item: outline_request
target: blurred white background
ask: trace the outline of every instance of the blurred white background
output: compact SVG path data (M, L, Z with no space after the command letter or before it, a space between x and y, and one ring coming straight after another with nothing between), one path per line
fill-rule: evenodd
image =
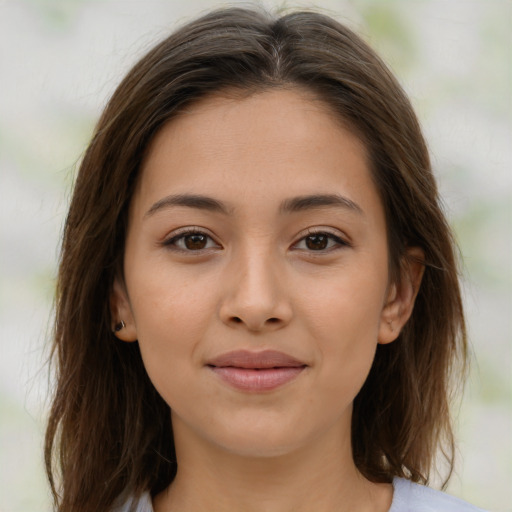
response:
M75 166L87 144L97 117L122 76L153 43L167 35L176 25L222 3L206 0L171 1L161 0L0 0L0 512L43 512L51 510L42 464L42 439L47 406L48 373L44 365L59 240ZM494 512L512 511L512 130L512 0L320 0L314 3L288 2L289 6L317 6L354 28L377 49L398 76L413 100L431 147L434 164L465 262L464 276L470 335L475 360L457 424L460 457L449 491ZM285 3L266 1L268 8Z

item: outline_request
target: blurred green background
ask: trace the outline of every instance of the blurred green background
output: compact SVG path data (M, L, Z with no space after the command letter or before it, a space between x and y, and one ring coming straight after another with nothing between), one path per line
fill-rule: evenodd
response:
M42 440L49 382L45 362L59 238L76 163L85 148L98 115L115 86L138 57L176 25L212 7L226 4L205 0L171 1L159 0L0 0L0 512L45 512L51 508L42 465ZM457 420L459 455L457 470L448 491L495 512L512 511L512 23L512 0L326 0L313 3L263 1L268 6L317 6L358 31L383 56L409 93L427 135L449 218L454 226L464 260L465 297L474 359L471 376Z

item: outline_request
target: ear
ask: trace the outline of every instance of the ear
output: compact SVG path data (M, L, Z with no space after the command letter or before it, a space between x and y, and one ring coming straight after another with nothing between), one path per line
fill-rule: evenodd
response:
M422 249L418 247L412 247L407 249L406 254L403 259L401 267L401 274L397 283L390 284L385 304L382 311L378 337L378 343L385 344L392 342L398 337L403 327L412 314L416 297L419 290L425 267L424 262L424 253Z
M111 328L117 338L123 341L128 342L136 341L138 337L131 306L124 281L117 277L116 277L113 284L110 299L110 305L112 324ZM116 326L120 326L121 322L124 324L120 329L116 329Z

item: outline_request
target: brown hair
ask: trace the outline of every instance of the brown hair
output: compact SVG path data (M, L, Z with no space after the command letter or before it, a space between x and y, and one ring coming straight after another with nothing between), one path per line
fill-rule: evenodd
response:
M373 367L354 404L352 427L353 457L358 468L370 481L389 482L395 475L426 483L440 446L447 459L449 472L453 466L453 439L448 405L458 362L466 363L465 329L453 239L441 209L427 149L415 115L405 93L383 63L357 35L328 16L312 12L296 12L277 17L256 9L229 8L212 12L188 24L157 45L135 65L116 90L104 111L80 167L64 231L57 290L55 331L52 353L57 373L57 383L46 435L46 468L59 511L107 511L120 497L149 490L155 495L173 481L176 467L169 408L147 377L137 344L122 343L112 334L109 299L114 276L122 266L128 209L145 151L158 130L188 104L219 90L234 89L251 92L275 87L298 86L313 93L362 138L370 156L372 173L385 209L392 275L397 280L407 246L423 248L426 268L412 317L394 343L378 346ZM61 470L57 485L55 467Z

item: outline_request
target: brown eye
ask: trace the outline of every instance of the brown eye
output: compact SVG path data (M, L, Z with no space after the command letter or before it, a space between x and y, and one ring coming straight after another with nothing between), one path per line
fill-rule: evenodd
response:
M218 244L206 233L198 231L190 231L176 235L164 243L165 246L171 249L176 249L187 252L201 251L207 249L220 248Z
M208 236L201 234L193 234L184 236L184 246L189 250L200 250L206 248L208 240Z
M294 245L294 249L312 252L324 252L326 253L336 249L350 246L350 244L341 238L333 234L326 232L312 232L300 240Z
M320 234L314 234L316 235L311 235L305 238L305 243L307 248L311 250L323 250L328 247L329 239L328 235Z

